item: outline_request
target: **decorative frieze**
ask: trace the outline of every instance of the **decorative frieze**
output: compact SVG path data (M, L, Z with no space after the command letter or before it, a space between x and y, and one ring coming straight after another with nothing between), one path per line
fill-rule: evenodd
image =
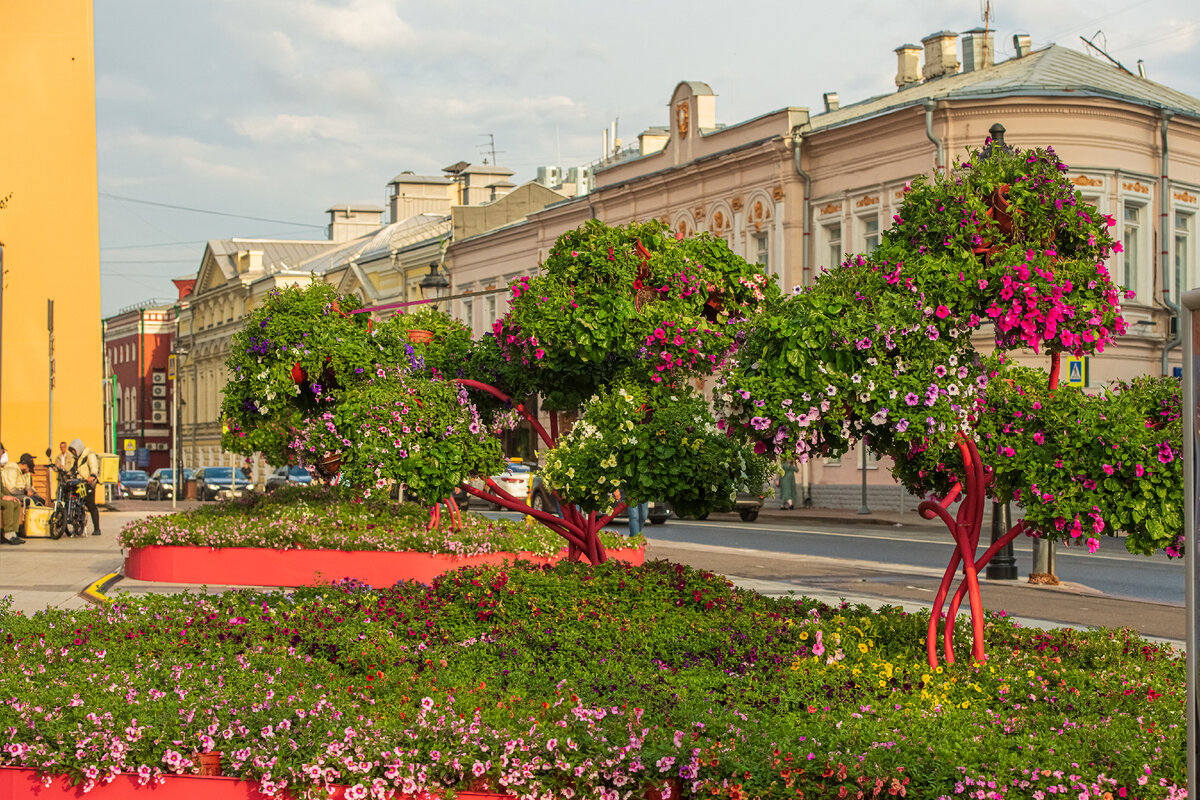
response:
M1071 183L1077 186L1095 187L1099 187L1103 185L1103 180L1099 178L1094 178L1084 175L1079 175L1071 179Z
M1132 182L1122 182L1122 187L1124 190L1138 193L1146 195L1150 195L1151 187L1138 181L1134 181Z

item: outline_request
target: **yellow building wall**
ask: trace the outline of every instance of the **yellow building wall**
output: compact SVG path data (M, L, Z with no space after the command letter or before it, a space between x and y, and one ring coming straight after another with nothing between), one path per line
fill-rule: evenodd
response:
M4 248L3 320L0 331L0 437L13 459L28 450L43 464L47 444L79 437L95 452L104 450L93 12L92 0L0 0L0 99L4 119L0 127L0 198L8 198L0 214L0 241ZM55 300L55 342L56 384L54 390L53 431L49 431L47 299Z

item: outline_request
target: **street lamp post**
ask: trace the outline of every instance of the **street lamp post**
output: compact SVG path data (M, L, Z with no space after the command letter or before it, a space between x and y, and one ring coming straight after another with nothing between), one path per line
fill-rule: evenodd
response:
M438 261L429 264L429 273L418 282L424 300L433 301L431 305L435 311L438 305L437 301L450 286L450 282L440 270Z
M177 348L170 356L169 361L168 378L171 382L172 405L171 440L171 469L173 487L172 494L172 511L176 509L178 496L180 489L180 479L179 448L181 440L179 405L179 385L180 367L179 362L187 356L188 350L184 348Z

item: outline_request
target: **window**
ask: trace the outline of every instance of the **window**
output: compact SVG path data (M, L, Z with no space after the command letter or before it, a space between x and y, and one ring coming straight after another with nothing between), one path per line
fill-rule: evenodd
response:
M1197 282L1193 261L1192 232L1194 225L1194 215L1189 212L1176 211L1174 217L1174 263L1175 277L1174 284L1171 288L1173 300L1178 303L1183 291L1196 286Z
M464 299L462 302L462 320L466 326L470 329L474 336L474 299Z
M753 241L755 249L755 263L761 266L764 273L769 273L770 269L769 246L769 234L761 233L753 235Z
M485 300L485 321L490 331L497 318L497 306L496 297L494 294L488 296Z
M880 244L880 240L879 221L878 217L870 217L862 220L863 226L863 252L868 255L874 251Z
M1140 295L1139 284L1141 264L1141 220L1143 207L1132 205L1127 203L1124 207L1124 222L1122 242L1123 250L1123 259L1122 282L1125 287ZM1145 302L1146 298L1140 298Z
M842 250L841 223L834 223L825 226L825 231L828 250L828 261L826 265L831 268L840 264L842 260Z

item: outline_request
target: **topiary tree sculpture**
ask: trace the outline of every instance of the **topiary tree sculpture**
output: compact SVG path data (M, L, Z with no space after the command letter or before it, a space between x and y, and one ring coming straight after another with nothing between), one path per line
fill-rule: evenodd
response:
M724 436L693 382L721 370L743 342L750 324L780 294L773 281L732 253L724 241L704 235L679 240L659 221L611 227L594 220L559 238L536 277L520 279L511 286L510 310L478 344L457 381L514 408L528 419L546 448L544 478L559 503L561 516L530 510L491 481L486 492L467 490L505 507L527 511L568 540L570 557L600 563L607 558L597 533L625 506L624 500L664 499L686 514L729 506L741 483L762 484L766 463ZM548 431L516 400L537 391L550 415ZM570 431L562 430L562 412L579 415Z
M1130 551L1181 553L1180 400L1176 383L1144 379L1094 397L1059 383L1060 356L1100 353L1125 331L1118 288L1103 264L1120 246L1108 233L1114 222L1086 203L1065 176L1066 169L1051 149L1015 152L994 148L985 159L978 152L946 174L914 180L880 248L868 255L852 256L760 318L718 390L724 424L755 441L760 452L800 459L845 453L854 439L895 460L895 476L912 492L941 498L920 503L921 515L945 521L956 547L936 595L926 643L931 666L937 663L938 626L947 599L951 603L941 635L944 657L952 663L954 620L964 595L970 599L974 659L984 659L982 606L977 575L1000 547L1022 534L1099 546L1098 535L1125 532ZM1026 516L999 541L977 556L986 498L1022 504ZM1049 356L1049 371L1015 366L1006 354L1020 348ZM951 598L949 592L960 561L966 576ZM979 349L992 340L994 353ZM961 497L954 516L948 508Z
M361 488L368 495L400 481L412 498L434 507L430 523L438 524L438 503L469 475L496 472L502 463L499 442L491 434L464 389L434 375L408 341L397 317L378 327L359 311L356 298L338 295L332 287L317 283L303 289L292 287L273 294L248 316L243 329L234 335L222 408L225 427L222 445L229 451L247 454L262 452L271 463L301 464L329 480L337 479ZM448 502L453 523L457 525L457 510Z

